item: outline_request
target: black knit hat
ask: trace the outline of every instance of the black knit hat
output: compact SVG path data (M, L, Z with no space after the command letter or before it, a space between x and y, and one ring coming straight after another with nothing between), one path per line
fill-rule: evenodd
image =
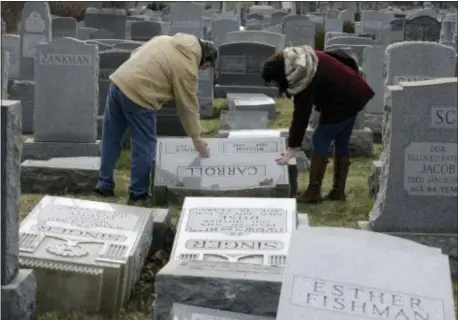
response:
M207 40L199 39L199 42L201 46L202 52L202 57L201 59L200 66L207 62L211 62L211 64L214 68L218 55L218 51L216 45L212 42Z

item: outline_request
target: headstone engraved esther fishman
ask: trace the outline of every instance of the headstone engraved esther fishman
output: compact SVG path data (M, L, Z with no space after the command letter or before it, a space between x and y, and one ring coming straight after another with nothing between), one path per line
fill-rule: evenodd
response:
M288 171L286 166L278 166L274 160L285 148L285 141L281 138L221 139L211 138L206 140L211 152L211 157L207 158L200 157L194 147L190 138L160 138L157 143L156 165L153 190L157 204L166 203L169 197L200 196L228 196L251 197L289 197L289 190Z
M291 235L297 224L296 199L250 198L224 198L186 197L182 209L172 252L172 259L185 260L226 261L252 263L266 265L284 265Z
M112 314L118 311L128 299L140 274L152 242L154 218L151 209L67 198L45 196L21 224L19 236L20 264L24 267L33 268L36 272L38 288L37 301L43 310L79 311L98 312L105 314Z

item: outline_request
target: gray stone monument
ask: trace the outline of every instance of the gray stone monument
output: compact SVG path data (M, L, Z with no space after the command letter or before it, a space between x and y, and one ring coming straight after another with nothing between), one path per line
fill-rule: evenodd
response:
M39 2L26 2L22 11L21 21L19 30L21 39L20 44L19 78L26 80L34 80L34 62L37 44L50 42L52 38L52 27L50 10L47 2L37 1Z
M21 101L22 117L22 134L33 134L33 126L35 98L34 99L35 94L34 92L35 88L34 81L26 80L14 80L9 90L10 99L17 100Z
M247 94L235 93L231 93L227 95L227 100L228 108L230 112L235 111L263 111L268 113L268 120L276 120L276 103L274 99L263 94Z
M265 129L269 128L268 127L268 112L264 111L243 111L236 110L232 111L221 111L220 116L220 130L228 131L233 130Z
M351 229L316 227L312 228L300 228L292 235L278 308L276 320L302 319L350 320L361 319L425 319L450 320L455 319L453 296L448 259L437 250L399 238Z
M37 286L34 271L30 269L19 269L19 206L21 193L20 178L21 138L21 106L19 101L2 100L1 109L1 121L0 125L1 135L0 165L1 181L0 197L1 215L1 230L0 235L1 241L1 319L12 319L31 320L36 319L36 294Z
M9 79L17 79L19 76L19 68L20 46L20 38L18 35L10 34L2 34L1 51L7 51L9 54L9 66L8 71Z
M137 41L148 41L152 38L159 35L163 35L161 23L152 21L137 21L132 23L131 28L131 35L130 39Z
M287 167L277 165L274 160L285 148L285 140L280 138L263 139L259 138L245 139L206 139L210 149L211 157L207 158L200 157L193 146L191 139L187 138L164 138L158 140L157 146L155 175L153 188L156 204L164 204L174 198L182 198L186 196L225 196L256 197L289 197L290 190Z
M286 46L293 46L308 45L314 48L315 44L315 23L308 18L304 16L294 15L289 15L284 17L281 21L282 27L282 31L286 36Z
M52 39L55 40L61 37L66 37L77 38L77 22L75 18L71 17L58 17L52 19Z
M19 248L21 266L35 269L38 287L38 303L42 310L79 311L97 312L104 314L112 314L118 311L128 300L147 257L153 238L154 213L151 209L68 198L45 196L21 224L19 232L20 241Z
M457 84L457 78L443 78L439 79L414 82L400 82L397 86L389 86L386 112L390 113L384 135L384 148L381 160L380 188L374 206L369 215L369 222L361 222L359 227L380 232L386 232L440 248L451 257L451 262L458 263L457 240L457 181L454 177L457 171ZM455 275L457 270L452 270Z
M436 19L432 17L428 16L421 15L410 18L408 16L405 21L404 34L404 41L428 41L435 42L439 41L440 37L440 31L441 27L440 22Z
M104 8L100 9L90 7L86 10L85 14L84 27L88 27L98 29L102 29L108 31L112 33L114 39L126 39L126 29L127 17L125 9L108 8Z
M241 30L238 22L231 19L220 19L212 22L211 29L211 40L216 43L215 44L219 46L225 42L225 36L230 32L237 31Z
M173 35L180 32L194 35L200 38L203 38L203 17L204 9L203 5L199 4L195 2L177 2L170 4L171 28L169 32Z
M213 115L214 88L214 70L211 68L204 70L200 70L198 76L198 96L199 110L201 117L212 117Z
M237 42L235 43L229 43L219 46L218 70L219 74L219 84L215 85L215 97L221 98L225 98L228 93L262 93L272 97L278 96L278 88L266 87L260 73L262 67L262 63L273 54L275 53L276 47L260 43L244 42Z
M96 45L90 44L71 38L61 38L48 44L40 44L36 46L37 53L35 57L36 74L35 79L34 137L24 142L24 159L30 159L45 160L56 157L84 157L99 156L99 144L96 140L96 122L98 103L98 51Z

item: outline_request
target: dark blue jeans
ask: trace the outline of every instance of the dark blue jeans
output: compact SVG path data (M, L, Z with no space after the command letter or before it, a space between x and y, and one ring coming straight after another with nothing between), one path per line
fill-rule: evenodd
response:
M155 158L156 146L156 115L155 111L140 106L134 103L113 84L109 88L104 116L103 128L101 146L101 164L97 188L101 190L113 189L115 184L113 176L116 164L118 162L122 148L122 140L128 128L131 136L131 177L129 189L129 193L135 196L140 196L148 193L150 185L150 177L152 162Z
M349 156L349 144L352 132L356 117L352 117L340 123L327 125L319 124L314 133L312 139L312 146L314 154L326 155L328 154L331 142L334 141L334 156Z

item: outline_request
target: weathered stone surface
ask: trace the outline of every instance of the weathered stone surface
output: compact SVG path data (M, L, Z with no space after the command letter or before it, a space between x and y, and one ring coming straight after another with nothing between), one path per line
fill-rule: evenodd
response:
M37 285L34 271L30 269L20 269L13 281L7 285L1 287L1 319L22 320L36 320L36 301Z
M100 158L96 157L77 157L75 158L53 158L47 161L39 160L26 160L21 165L21 179L22 191L26 193L56 194L63 193L91 193L98 180L98 171L100 167Z
M371 172L368 178L368 184L369 196L374 199L377 195L378 191L379 191L380 181L379 182L382 166L382 162L378 160L376 161L372 161L372 163Z
M32 138L28 138L23 144L22 161L30 159L37 160L47 160L52 158L69 157L98 157L100 153L100 140L93 143L78 143L56 142L37 142Z
M374 136L374 141L378 142L379 141L381 140L382 129L383 125L383 113L377 114L379 113L367 113L366 111L365 116L365 123L366 127L370 129L372 132Z
M373 135L371 131L367 128L363 130L353 130L350 140L349 149L350 147L350 157L371 157L373 154ZM312 146L311 141L314 130L309 128L308 128L302 144L302 148L305 152L307 156L310 156L312 151ZM330 154L332 154L332 144L330 150Z
M174 320L194 320L198 319L203 320L264 320L274 320L274 318L266 317L260 317L246 314L229 312L213 309L198 307L182 304L173 304L173 309L171 313Z

